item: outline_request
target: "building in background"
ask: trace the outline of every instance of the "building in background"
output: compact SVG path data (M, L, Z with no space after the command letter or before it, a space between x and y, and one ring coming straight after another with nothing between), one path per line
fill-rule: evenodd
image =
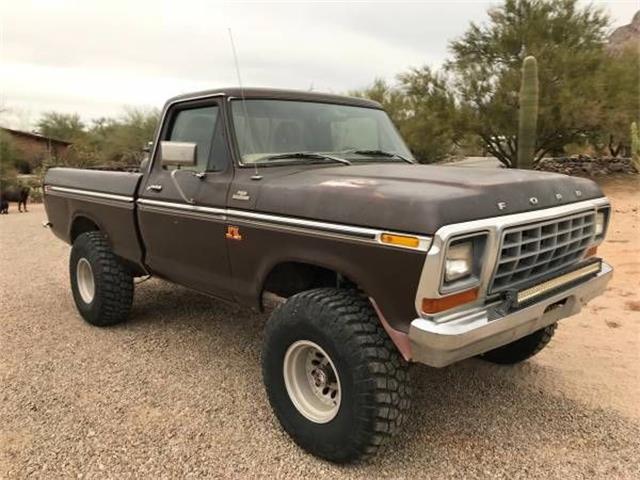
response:
M50 161L55 158L60 159L65 159L72 143L58 139L48 137L35 133L0 127L0 131L10 138L13 146L20 157L20 160L16 166L21 174L30 174L44 163Z

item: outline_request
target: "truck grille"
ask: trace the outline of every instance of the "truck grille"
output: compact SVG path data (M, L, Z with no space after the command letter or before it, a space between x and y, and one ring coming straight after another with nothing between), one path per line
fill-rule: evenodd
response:
M592 210L552 220L508 228L503 233L497 267L491 285L490 292L495 293L518 287L523 284L533 281L577 262L583 257L587 248L593 243L595 234L595 214Z

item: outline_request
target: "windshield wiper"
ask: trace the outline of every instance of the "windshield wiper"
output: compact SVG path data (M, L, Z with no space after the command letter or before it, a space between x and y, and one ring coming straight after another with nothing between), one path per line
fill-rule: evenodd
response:
M376 156L381 156L391 158L396 158L406 162L407 163L414 164L415 162L399 154L398 153L375 149L356 149L352 150L348 150L343 153L352 153L361 155Z
M253 162L258 164L267 163L272 160L289 159L299 159L322 160L328 160L347 165L351 165L350 161L342 158L315 152L288 152L290 153L275 154L262 157L255 162Z

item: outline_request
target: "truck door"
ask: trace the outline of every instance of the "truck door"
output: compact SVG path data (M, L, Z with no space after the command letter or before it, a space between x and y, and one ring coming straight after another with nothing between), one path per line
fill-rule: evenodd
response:
M222 298L231 298L230 270L225 236L226 228L224 213L227 194L233 173L224 125L222 107L218 99L210 99L185 102L171 105L165 115L159 138L165 140L196 143L197 165L175 174L175 178L188 200L186 201L175 186L171 176L172 170L180 167L163 167L160 163L160 149L156 148L149 171L140 187L138 202L138 219L145 251L145 263L153 274L196 290Z

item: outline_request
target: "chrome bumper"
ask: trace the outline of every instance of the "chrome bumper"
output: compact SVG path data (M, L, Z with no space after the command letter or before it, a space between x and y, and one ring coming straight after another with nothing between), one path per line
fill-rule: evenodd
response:
M474 356L507 344L554 323L561 319L577 314L586 303L603 292L614 271L611 266L602 261L602 269L596 276L578 285L571 287L531 305L500 317L495 307L474 308L462 314L454 320L441 323L421 318L413 320L410 327L409 336L413 360L435 367L442 367L463 359Z

